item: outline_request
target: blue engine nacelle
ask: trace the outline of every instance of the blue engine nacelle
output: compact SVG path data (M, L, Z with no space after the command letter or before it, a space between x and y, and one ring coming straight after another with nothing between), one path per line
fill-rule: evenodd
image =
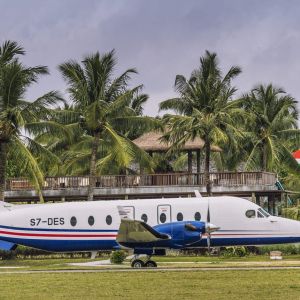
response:
M205 223L197 221L183 221L179 222L175 222L157 225L152 227L161 234L165 234L171 237L169 240L163 241L171 248L175 248L179 249L188 247L194 245L201 240L202 236L205 232Z

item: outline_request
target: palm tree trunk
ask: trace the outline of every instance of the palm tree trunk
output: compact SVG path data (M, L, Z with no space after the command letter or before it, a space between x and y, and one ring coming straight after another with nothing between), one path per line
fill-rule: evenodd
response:
M212 196L212 183L210 179L209 168L210 170L210 150L211 152L210 145L210 141L207 139L205 139L205 163L204 176L206 187L207 194L208 196Z
M6 169L7 151L7 143L2 141L0 141L0 201L4 201L5 182L6 176Z
M98 146L99 148L100 133L98 132L97 131L94 135L94 140L92 146L92 150L90 164L90 176L89 180L88 199L86 200L90 201L93 201L94 192L96 171L96 165Z
M263 171L267 171L267 148L266 144L263 144L262 155L262 161Z

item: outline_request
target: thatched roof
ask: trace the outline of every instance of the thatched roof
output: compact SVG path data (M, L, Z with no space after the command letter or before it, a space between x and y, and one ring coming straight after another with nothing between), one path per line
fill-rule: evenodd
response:
M171 146L170 144L165 142L161 141L162 133L152 131L147 133L146 133L134 140L133 141L138 147L146 151L160 152L164 152L168 151ZM185 144L182 148L182 150L195 150L202 149L204 146L204 142L202 139L197 137L193 141L191 140L185 143ZM214 152L220 152L223 150L217 146L212 146L211 149Z

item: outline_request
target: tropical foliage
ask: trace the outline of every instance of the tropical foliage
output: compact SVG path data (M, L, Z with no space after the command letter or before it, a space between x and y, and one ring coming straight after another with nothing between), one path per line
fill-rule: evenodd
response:
M176 147L180 148L187 140L199 137L204 140L205 154L205 177L208 194L211 194L211 183L209 179L209 175L211 155L211 147L215 144L225 144L229 143L233 146L237 144L237 139L241 137L241 133L237 125L238 118L246 113L240 109L240 101L231 99L237 90L231 86L231 82L242 70L236 66L230 68L228 72L223 76L219 66L216 53L211 53L206 50L206 55L200 58L200 67L193 71L189 79L187 79L182 75L177 75L175 81L175 89L179 93L179 97L163 101L160 105L160 110L173 110L178 114L174 115L167 114L164 118L164 123L168 131L164 137Z
M34 184L38 187L43 184L43 175L37 161L37 158L46 161L53 160L57 160L56 156L36 142L31 137L32 135L46 131L59 135L63 132L61 126L52 121L50 107L54 105L61 99L58 93L54 91L48 93L31 102L24 99L26 91L32 84L37 82L39 76L48 74L48 70L46 66L26 67L20 62L18 56L25 53L23 49L17 43L7 41L0 48L0 200L4 200L4 192L6 169L8 156L20 170L20 173L27 174L32 180Z
M96 175L109 172L111 166L115 166L114 170L126 170L136 160L151 169L150 157L136 146L127 136L133 136L133 127L137 131L143 129L151 128L156 122L149 117L141 116L143 103L149 98L140 92L143 86L129 88L128 83L132 75L138 72L134 69L129 69L116 78L112 77L116 63L115 51L111 51L102 55L98 53L85 57L81 64L72 60L60 65L59 68L68 86L68 90L73 106L73 111L59 111L60 118L68 119L72 122L67 125L74 130L75 141L64 155L67 168L89 172L90 180L89 200L93 200L93 190Z
M125 174L137 172L139 165L144 172L165 172L182 171L186 166L188 156L180 150L187 141L200 137L204 142L204 172L208 194L211 194L212 185L210 180L211 162L218 170L258 170L276 172L285 179L289 188L298 190L300 168L290 153L299 148L298 112L295 99L283 90L271 84L266 85L260 84L244 95L238 97L236 88L231 83L241 72L240 67L234 66L223 74L216 54L208 51L200 58L200 64L188 78L178 74L175 79L175 87L178 97L165 100L160 103L160 110L168 113L161 117L151 118L143 114L144 106L149 99L148 95L143 93L143 85L132 87L131 80L137 73L136 69L131 68L116 76L117 58L114 50L103 54L98 52L84 57L82 61L69 60L59 65L59 70L67 85L68 101L63 100L58 92L51 91L36 99L26 99L26 92L31 85L37 82L40 76L49 74L46 66L27 67L20 60L25 53L24 49L14 42L6 41L0 47L0 201L4 198L5 176L28 176L38 189L44 182L44 175L90 175L88 199L92 200L96 176L103 174ZM164 139L173 145L168 153L149 156L131 141L151 129L164 129ZM213 147L219 147L222 152L212 152Z
M266 86L260 85L254 88L249 94L244 97L243 105L248 114L247 122L244 129L248 139L248 148L249 154L245 164L245 169L260 169L264 171L279 171L283 164L291 171L300 171L297 163L291 153L294 148L298 143L300 135L300 131L297 127L298 114L296 106L297 104L296 100L281 89L270 84Z

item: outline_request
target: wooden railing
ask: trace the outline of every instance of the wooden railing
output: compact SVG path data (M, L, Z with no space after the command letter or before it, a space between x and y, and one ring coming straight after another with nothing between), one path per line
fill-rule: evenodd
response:
M133 175L104 175L95 178L95 188L113 188L132 187L155 186L204 186L205 182L204 173L170 173L168 174ZM276 181L276 174L265 172L223 172L221 173L210 173L210 180L214 186L253 186L257 185L266 186L273 186ZM76 188L89 187L90 176L66 176L64 177L46 177L43 188L45 190ZM34 188L32 184L26 179L21 178L7 179L6 186L6 191L25 190L33 190Z

